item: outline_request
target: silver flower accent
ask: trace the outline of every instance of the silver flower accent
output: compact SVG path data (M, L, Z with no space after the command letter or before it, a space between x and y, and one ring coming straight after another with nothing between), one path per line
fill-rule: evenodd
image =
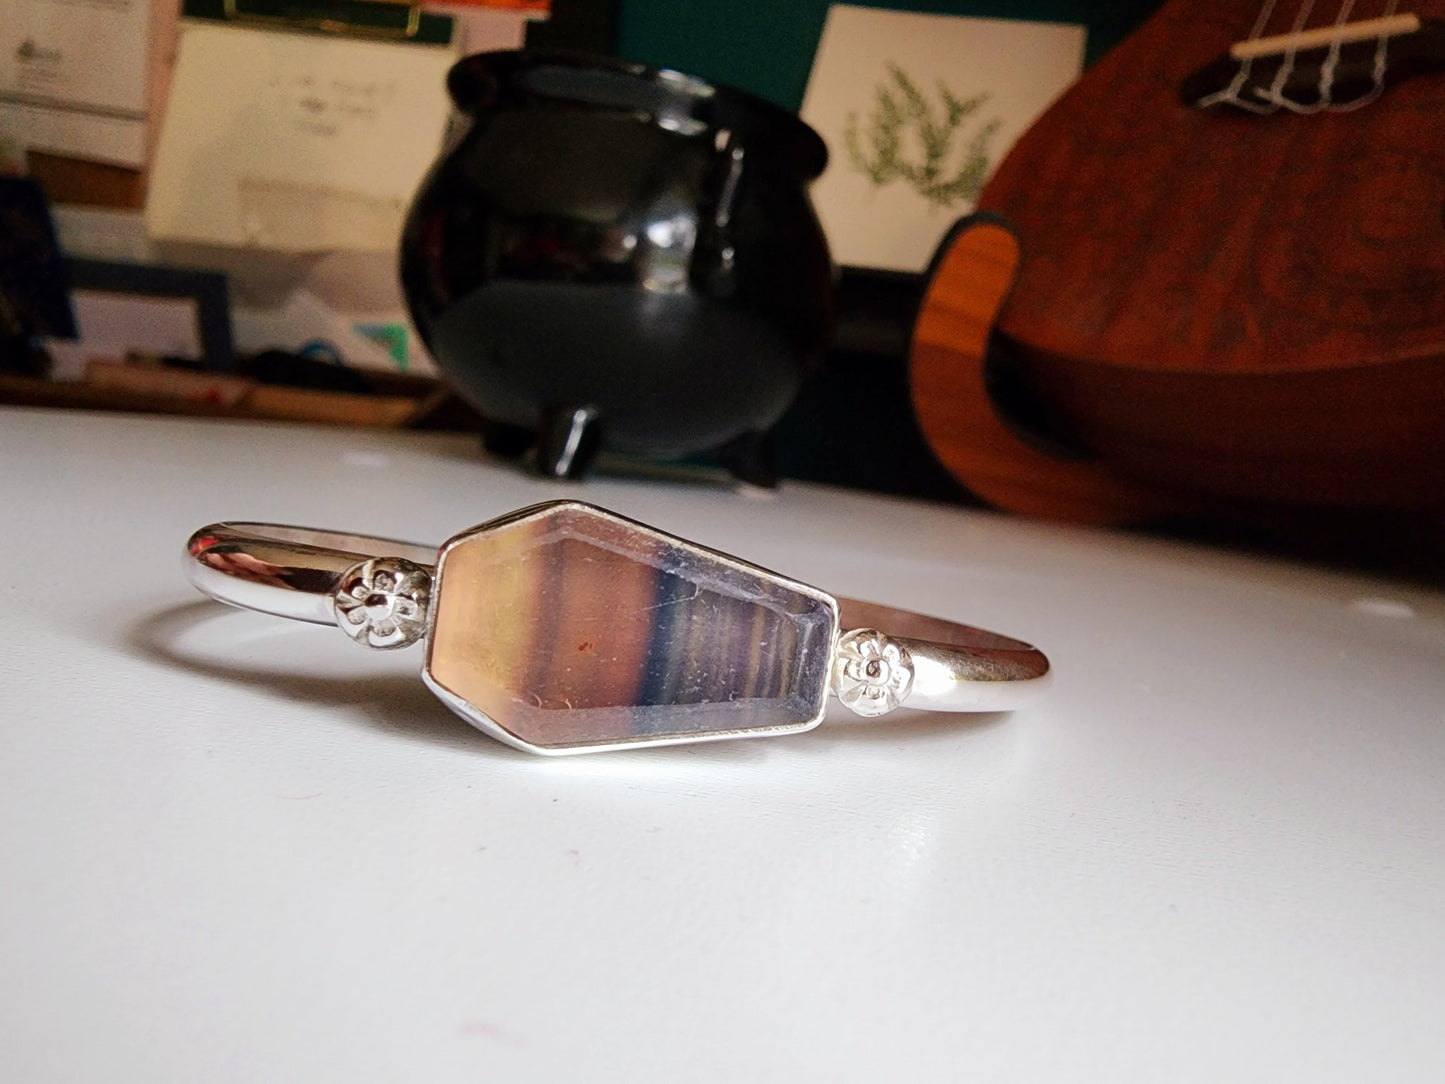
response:
M373 648L405 647L421 638L424 632L431 582L431 572L425 567L400 558L378 557L357 564L343 574L332 595L333 610L338 626L357 642Z
M844 705L859 715L871 717L882 715L898 707L911 690L914 678L914 667L908 650L875 629L856 629L843 634L838 641L833 664L833 690Z

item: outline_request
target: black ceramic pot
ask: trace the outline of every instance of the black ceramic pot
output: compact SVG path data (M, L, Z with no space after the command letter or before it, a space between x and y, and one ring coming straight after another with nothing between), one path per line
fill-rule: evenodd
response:
M401 277L415 324L435 359L462 394L489 420L490 444L518 449L537 438L540 465L547 473L579 475L597 449L670 459L723 446L746 447L781 417L826 346L832 328L832 272L826 242L805 190L826 165L827 151L818 134L786 111L741 92L673 72L587 56L502 51L465 58L449 72L449 92L469 122L426 178L411 209L402 242Z

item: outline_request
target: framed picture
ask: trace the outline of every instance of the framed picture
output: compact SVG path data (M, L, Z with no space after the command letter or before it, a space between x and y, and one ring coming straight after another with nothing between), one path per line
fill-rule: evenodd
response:
M71 304L75 314L79 342L51 342L48 348L55 362L57 378L81 379L87 360L98 357L121 359L136 354L193 362L210 371L229 373L235 370L226 277L215 272L160 266L79 259L70 261Z
M1086 28L1078 25L914 13L834 4L829 10L800 115L823 136L830 150L830 166L811 192L838 264L908 273L922 272L947 228L972 209L991 172L1023 130L1081 73Z

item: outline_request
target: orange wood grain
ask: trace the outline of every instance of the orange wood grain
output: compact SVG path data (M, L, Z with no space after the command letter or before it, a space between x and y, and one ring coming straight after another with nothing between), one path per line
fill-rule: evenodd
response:
M1026 443L999 417L985 387L984 363L994 319L1013 282L1020 256L1018 241L1008 229L992 221L964 222L944 245L936 261L914 329L910 357L911 396L923 435L943 465L978 497L1005 510L1052 519L1096 523L1138 520L1173 510L1174 502L1143 487L1116 479L1098 465L1055 458Z

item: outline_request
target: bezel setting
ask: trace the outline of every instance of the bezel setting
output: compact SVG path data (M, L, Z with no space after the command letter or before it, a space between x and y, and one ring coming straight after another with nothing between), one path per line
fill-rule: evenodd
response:
M462 532L446 542L439 550L426 629L427 648L422 678L435 695L461 717L494 738L519 749L545 755L566 755L620 748L636 748L798 733L817 727L824 715L831 681L833 648L838 638L838 603L832 595L806 584L588 504L576 501L554 501L522 509ZM610 734L602 740L569 740L552 743L535 740L486 709L452 685L461 683L445 672L456 665L446 658L452 646L438 643L438 624L455 627L456 615L449 611L444 621L449 573L469 546L481 540L496 540L508 533L542 528L542 521L561 521L596 526L598 531L621 531L714 575L724 601L740 599L737 585L757 585L757 598L744 598L737 604L779 607L790 602L805 613L812 640L807 650L824 655L816 676L799 679L798 699L786 701L791 716L785 721L771 720L754 725L718 726L716 712L729 712L737 700L737 719L746 719L744 690L697 706L714 716L700 729L656 733ZM525 691L542 708L542 696L534 689ZM469 568L467 582L474 585L478 571ZM655 706L665 712L670 706L664 702ZM478 613L473 620L486 621L486 616Z

